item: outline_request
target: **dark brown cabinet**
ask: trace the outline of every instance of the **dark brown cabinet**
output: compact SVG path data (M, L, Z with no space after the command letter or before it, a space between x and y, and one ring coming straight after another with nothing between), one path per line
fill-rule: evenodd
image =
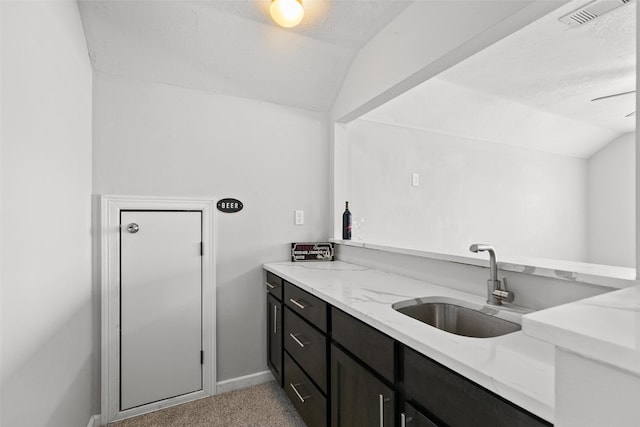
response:
M271 273L267 273L268 343L269 366L308 427L349 427L353 426L380 427L463 427L481 425L496 427L539 427L552 425L416 351L399 343L379 330L328 304L321 299Z
M395 373L394 340L374 328L336 308L332 307L331 310L332 338L348 351L360 360L367 366L390 383L393 383L395 379Z
M284 386L285 392L296 408L308 427L327 427L328 409L327 396L328 388L327 332L327 305L324 301L295 286L284 280L283 285L284 323L283 332L284 362Z
M283 305L281 301L282 297L282 279L276 276L271 273L267 273L267 280L266 284L267 290L267 364L279 385L282 386L283 376Z
M395 392L381 381L367 369L344 352L332 344L331 349L331 425L337 427L363 426L388 427L394 426L395 410Z
M284 390L290 400L308 427L327 427L327 401L326 397L314 384L306 374L286 352L284 356L285 361L284 368Z
M327 392L327 374L326 351L326 336L322 333L314 328L309 324L286 307L285 310L284 327L284 346L286 351L294 359L321 390L325 393Z
M408 402L421 407L430 414L430 418L438 420L438 424L456 427L463 427L473 425L485 425L495 427L534 427L551 426L547 422L494 394L427 357L405 346L404 351L404 381L405 397Z
M292 284L284 281L284 303L294 312L303 318L315 327L325 333L327 332L327 304L322 300L299 288Z

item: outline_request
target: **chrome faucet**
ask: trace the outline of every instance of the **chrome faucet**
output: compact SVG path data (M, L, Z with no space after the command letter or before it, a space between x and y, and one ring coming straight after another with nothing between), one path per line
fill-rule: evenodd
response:
M489 258L490 266L490 277L487 283L487 303L493 305L501 305L503 301L512 302L514 298L514 293L503 289L502 282L497 277L497 266L495 250L492 246L485 244L472 244L469 249L472 252L476 253L485 251L489 252L490 260ZM506 278L503 279L506 286Z

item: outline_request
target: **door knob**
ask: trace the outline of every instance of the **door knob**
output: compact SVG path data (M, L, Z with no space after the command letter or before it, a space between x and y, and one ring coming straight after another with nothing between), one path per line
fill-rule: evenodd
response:
M136 233L139 231L139 227L138 224L134 223L129 223L127 227L127 231L131 233Z

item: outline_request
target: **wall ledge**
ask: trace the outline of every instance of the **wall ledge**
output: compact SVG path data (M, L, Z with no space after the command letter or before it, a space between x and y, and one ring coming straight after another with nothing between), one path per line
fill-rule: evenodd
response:
M580 282L610 288L622 289L640 284L636 274L636 269L632 268L621 267L530 257L501 257L498 252L498 266L500 270L569 281ZM328 240L335 244L386 252L467 265L483 267L488 267L488 259L478 258L471 256L466 256L433 252L416 249L398 247L359 240L344 240L332 238Z

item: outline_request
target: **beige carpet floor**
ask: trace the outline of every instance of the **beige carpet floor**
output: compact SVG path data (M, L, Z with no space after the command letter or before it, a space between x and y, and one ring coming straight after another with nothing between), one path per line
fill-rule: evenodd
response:
M306 427L303 422L281 388L273 381L267 383L253 386L203 399L117 422L109 425L115 427L224 427L229 426L255 427L259 426L272 427Z

